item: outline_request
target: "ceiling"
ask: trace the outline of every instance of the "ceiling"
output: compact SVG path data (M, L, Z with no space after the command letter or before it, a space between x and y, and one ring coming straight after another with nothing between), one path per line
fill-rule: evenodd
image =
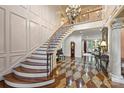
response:
M89 29L80 31L80 33L84 36L88 36L97 35L101 35L101 33L100 28L96 28L92 29Z
M76 35L81 35L85 37L90 37L88 38L96 36L98 37L101 37L102 34L100 30L102 28L94 28L90 29L82 30L75 31L71 34Z

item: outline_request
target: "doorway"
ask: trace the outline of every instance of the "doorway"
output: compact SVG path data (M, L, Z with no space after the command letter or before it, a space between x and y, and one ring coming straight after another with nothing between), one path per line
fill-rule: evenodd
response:
M87 51L87 42L88 41L84 40L84 53L88 52Z
M75 58L75 42L71 42L71 47L70 45L71 49L71 58Z

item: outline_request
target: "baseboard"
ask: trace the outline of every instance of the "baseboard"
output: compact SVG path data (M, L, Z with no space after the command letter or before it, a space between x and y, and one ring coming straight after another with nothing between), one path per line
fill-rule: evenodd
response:
M112 77L112 81L115 82L119 83L124 84L124 79L120 79Z
M112 81L115 82L124 84L124 80L123 76L118 76L111 73L110 76Z

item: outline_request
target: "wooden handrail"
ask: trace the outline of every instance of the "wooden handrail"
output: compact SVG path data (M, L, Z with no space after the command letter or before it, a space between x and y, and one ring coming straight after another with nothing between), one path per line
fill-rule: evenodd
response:
M61 25L53 34L49 39L49 40L52 39L52 38L60 28L64 25L65 25L65 23Z
M91 12L101 11L103 9L101 8L97 8L99 9L95 9L87 12L81 13L81 15L88 14L93 13Z
M62 28L67 22L67 21L59 27L48 40L49 40L50 40L50 41L48 41L47 52L48 54L49 52L48 50L50 47L51 40L53 38L60 28Z
M49 39L46 53L47 53L47 78L48 78L49 67L48 66L49 66L49 64L50 64L50 70L52 72L52 70L51 69L53 69L53 53L51 53L49 51L51 41L58 31L60 30L60 28L62 28L66 23L65 23L58 28ZM49 56L50 56L50 63L49 63ZM51 57L52 56L52 57ZM51 58L52 58L52 59ZM52 66L51 66L52 65ZM51 68L52 67L52 68Z

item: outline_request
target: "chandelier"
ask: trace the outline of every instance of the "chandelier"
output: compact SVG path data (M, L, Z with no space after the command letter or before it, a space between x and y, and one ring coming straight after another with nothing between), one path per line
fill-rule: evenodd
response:
M69 5L69 7L68 5L66 9L66 13L68 17L68 18L72 24L73 24L76 18L80 13L81 12L81 8L80 5Z

